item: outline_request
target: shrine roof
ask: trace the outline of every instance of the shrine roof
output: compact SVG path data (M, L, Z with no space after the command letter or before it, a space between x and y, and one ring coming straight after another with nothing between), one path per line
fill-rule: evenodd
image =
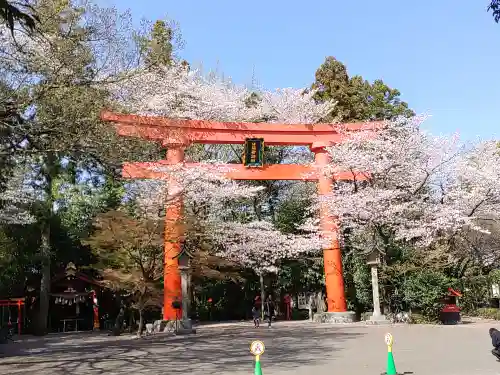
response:
M103 285L101 281L92 278L82 273L77 271L74 276L75 279L78 279L88 283L94 285L102 287ZM51 283L53 284L67 278L67 274L63 272L61 273L56 275L51 279Z
M448 291L451 296L458 297L462 297L462 294L458 291L457 291L452 288L448 288Z

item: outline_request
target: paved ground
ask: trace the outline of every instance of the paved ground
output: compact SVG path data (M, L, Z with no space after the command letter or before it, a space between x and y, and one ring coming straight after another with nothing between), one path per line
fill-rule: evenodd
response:
M397 370L401 373L420 375L481 375L500 374L500 365L490 353L491 346L487 331L491 323L476 323L459 326L375 326L353 325L332 326L303 323L281 323L269 330L265 326L256 331L250 324L240 324L201 326L197 335L177 337L156 336L148 339L114 338L103 335L81 334L72 334L26 339L22 342L0 346L0 374L70 375L115 374L186 374L193 375L226 374L236 375L253 373L253 359L249 352L249 343L255 339L262 339L266 345L266 351L262 358L263 374L268 375L295 374L300 375L329 375L334 374L365 375L378 375L385 371L386 349L383 341L385 332L391 332L395 338L394 353Z

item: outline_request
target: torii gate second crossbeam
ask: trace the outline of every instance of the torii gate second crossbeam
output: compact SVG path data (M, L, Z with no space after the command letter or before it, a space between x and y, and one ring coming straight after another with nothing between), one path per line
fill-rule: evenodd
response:
M331 194L333 179L321 172L330 162L330 157L325 148L344 141L346 132L373 131L384 125L380 122L348 124L301 124L229 123L194 120L181 120L158 117L129 115L107 112L102 112L101 120L113 122L118 134L158 141L167 147L166 160L152 163L124 163L123 176L127 178L165 179L165 172L160 172L158 167L183 163L187 168L200 166L195 163L184 163L184 151L192 143L217 144L243 144L247 138L264 138L266 145L285 145L308 146L315 155L315 165L278 164L265 165L261 168L248 168L239 164L218 165L211 168L224 170L226 177L237 180L296 180L317 181L319 196ZM353 314L347 312L341 256L336 218L332 217L327 206L323 203L320 208L320 220L322 233L332 240L323 250L325 277L328 312L339 316L344 321L353 318ZM164 298L163 319L168 320L177 319L177 313L171 303L181 300L181 280L177 256L182 248L179 239L183 237L178 222L182 214L183 199L179 197L169 203L166 209L164 289ZM350 172L343 172L333 177L338 180L362 179L364 175L355 175ZM175 180L171 179L171 189L176 189Z

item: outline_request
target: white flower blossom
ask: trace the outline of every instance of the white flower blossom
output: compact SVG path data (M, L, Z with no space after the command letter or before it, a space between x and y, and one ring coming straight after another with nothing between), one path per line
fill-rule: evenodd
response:
M279 263L282 259L291 259L308 253L312 253L316 252L320 249L322 244L318 236L314 233L303 235L290 235L284 234L275 228L271 223L264 221L254 221L249 223L227 222L221 222L216 225L211 233L213 240L218 244L220 249L217 255L221 256L237 263L245 267L254 269L259 274L266 272L275 272Z
M469 150L460 145L457 137L435 137L420 130L421 117L410 120L400 120L387 123L385 127L374 135L363 133L351 135L342 143L327 149L333 159L327 169L331 173L348 170L367 172L368 181L347 181L339 182L335 191L325 199L333 215L339 216L342 225L357 228L372 225L383 226L392 230L397 239L412 240L424 245L428 244L444 234L456 231L468 225L481 230L474 222L483 215L499 215L500 191L497 182L500 177L500 156L495 142L482 143Z
M246 101L251 95L253 91L243 86L236 85L231 82L205 76L197 71L188 71L183 65L175 65L156 70L138 70L127 80L115 85L110 85L110 89L119 103L131 112L143 115L160 116L171 118L180 118L234 122L254 122L265 118L272 122L289 124L294 123L316 123L333 109L334 103L329 101L318 105L313 99L314 91L307 92L303 89L280 89L273 91L263 91L257 92L259 98L254 105L247 105Z
M17 169L11 178L9 178L6 189L0 194L0 224L28 224L34 222L34 218L29 211L29 205L36 199L30 188L25 185L25 175L22 170Z

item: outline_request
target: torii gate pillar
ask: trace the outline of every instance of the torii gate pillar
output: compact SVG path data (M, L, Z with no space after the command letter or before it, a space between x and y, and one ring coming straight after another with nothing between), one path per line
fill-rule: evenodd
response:
M322 236L328 238L329 242L323 250L324 261L325 281L326 290L328 315L327 320L340 320L353 321L352 313L346 311L347 307L345 296L341 251L338 239L338 227L337 218L332 216L326 202L322 198L332 193L333 188L332 183L332 177L320 172L318 179L318 192L320 199L320 223ZM326 148L332 144L325 142L316 142L311 145L310 149L315 155L315 162L316 166L320 171L330 163L331 159ZM324 316L321 320L325 320Z
M163 316L163 320L179 320L182 315L181 309L174 309L173 305L173 301L182 302L181 275L179 269L178 255L181 251L181 241L183 237L182 219L183 211L183 198L181 194L181 187L178 181L171 175L169 178L169 184L165 220L164 243L164 293ZM169 145L166 159L169 164L178 164L184 161L185 145Z

